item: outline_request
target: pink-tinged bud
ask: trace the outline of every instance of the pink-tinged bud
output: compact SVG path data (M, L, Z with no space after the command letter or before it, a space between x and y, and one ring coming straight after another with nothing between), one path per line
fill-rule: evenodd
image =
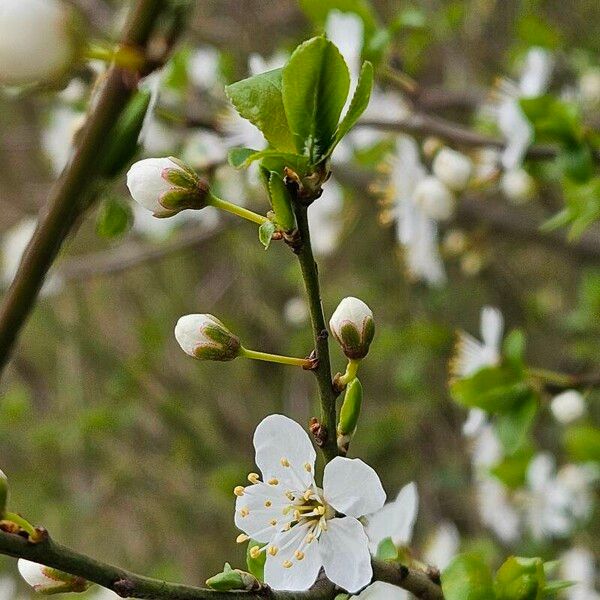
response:
M449 148L442 148L436 155L432 165L432 169L435 176L451 190L456 192L460 192L465 190L469 182L473 169L472 161L465 155Z
M431 218L440 221L448 220L453 214L455 206L455 198L451 191L436 177L432 176L428 176L420 181L415 188L414 195L415 202L422 208L423 212Z
M201 180L189 166L172 157L167 158L154 158L144 159L133 164L127 174L127 185L134 200L158 217L167 217L172 216L185 209L202 209L207 205L210 198L210 191L207 183Z
M374 336L375 328L373 314L369 307L362 300L352 297L347 297L342 300L334 312L329 323L332 334L341 347L348 358L355 359L362 359L367 355L370 344Z
M206 314L191 314L180 317L175 328L175 337L180 346L188 355L201 360L228 361L232 360L240 355L241 346L239 338L229 331L222 322L212 315Z
M53 568L23 559L19 559L18 564L18 569L22 577L36 592L47 595L74 592L84 592L90 587L91 583L80 577L68 574Z

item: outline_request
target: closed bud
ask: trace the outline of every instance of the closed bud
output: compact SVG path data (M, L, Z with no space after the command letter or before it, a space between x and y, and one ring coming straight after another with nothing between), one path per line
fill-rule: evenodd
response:
M465 155L449 148L442 148L436 155L432 165L432 170L436 177L452 191L460 192L465 190L469 182L473 169L472 161Z
M232 569L229 563L225 563L224 570L210 578L206 582L207 586L217 591L248 590L256 589L261 586L257 579L249 573L236 569Z
M229 331L222 322L212 315L206 314L191 314L180 317L175 328L175 336L182 349L189 355L200 360L229 361L234 359L240 355L241 346L239 338Z
M500 184L503 192L512 203L517 205L526 203L533 198L535 191L535 183L533 178L522 168L510 170L505 172L502 176Z
M68 574L53 568L23 559L19 559L18 564L18 569L22 577L36 592L47 595L74 592L84 592L90 587L91 583L80 577Z
M272 172L270 175L268 187L276 223L283 231L288 232L294 230L296 226L295 216L292 208L292 204L290 196L284 181L278 173Z
M32 84L59 82L79 58L81 53L83 36L79 33L76 14L68 4L59 0L3 0L0 4L0 85L18 86Z
M373 314L369 307L362 300L352 297L347 297L342 300L334 312L329 323L332 334L343 350L345 355L351 359L362 359L367 355L370 344L374 336L375 328Z
M550 406L553 415L557 421L563 424L568 424L578 419L584 415L586 411L585 401L581 393L576 390L567 390L556 396L552 400Z
M127 185L134 200L142 206L153 213L155 217L170 217L185 209L201 209L208 205L211 197L208 184L200 179L190 167L173 157L167 158L149 158L134 163L127 174Z
M0 520L4 518L6 512L8 497L8 480L4 472L0 470Z
M451 191L437 178L432 175L421 180L415 188L414 195L415 200L421 207L426 214L433 219L441 221L448 220L453 214L455 206L455 199Z
M363 395L363 389L358 377L347 384L343 403L341 407L338 428L338 436L349 436L353 435L356 429L360 413Z

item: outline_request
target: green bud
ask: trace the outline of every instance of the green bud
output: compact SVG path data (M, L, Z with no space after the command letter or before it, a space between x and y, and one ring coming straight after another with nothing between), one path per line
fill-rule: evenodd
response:
M279 174L275 172L271 172L269 180L269 192L276 222L283 231L288 232L296 229L296 222L289 193L283 180Z
M249 573L236 569L232 569L229 563L225 563L223 571L206 580L206 585L212 589L219 591L244 590L251 590L260 587L260 584L256 578Z
M513 557L508 559L499 569L496 575L495 588L496 594L499 600L538 600L539 596L545 585L545 577L542 560L538 558Z
M363 395L363 388L358 378L355 378L347 384L343 403L342 403L337 431L339 436L349 436L353 435L356 429L360 413Z
M3 519L6 513L8 497L8 480L4 472L0 470L0 519Z

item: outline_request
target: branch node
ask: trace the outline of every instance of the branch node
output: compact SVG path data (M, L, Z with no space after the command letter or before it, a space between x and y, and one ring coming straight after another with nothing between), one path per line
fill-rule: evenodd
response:
M309 429L315 440L315 442L319 447L323 447L327 440L328 436L328 432L326 428L320 422L316 417L312 417L309 422Z
M121 579L114 582L113 587L113 591L117 593L120 597L125 598L133 597L133 593L135 592L135 586L134 582L128 579Z

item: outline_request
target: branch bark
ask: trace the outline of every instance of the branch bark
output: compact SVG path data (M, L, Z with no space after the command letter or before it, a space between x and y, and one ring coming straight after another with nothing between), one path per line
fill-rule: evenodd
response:
M108 72L97 102L82 131L79 144L71 161L52 191L46 207L42 212L37 228L23 257L15 278L4 299L0 312L0 374L9 359L18 335L33 307L46 275L64 242L86 207L90 191L98 177L98 156L107 148L112 127L135 91L140 74L113 65ZM145 50L159 17L169 4L160 0L137 0L131 12L121 40L121 44Z

